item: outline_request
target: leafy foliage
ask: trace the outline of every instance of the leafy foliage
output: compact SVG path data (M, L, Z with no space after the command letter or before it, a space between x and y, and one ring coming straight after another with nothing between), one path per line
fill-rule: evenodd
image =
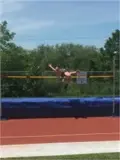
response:
M67 68L69 70L95 71L108 70L106 71L112 70L112 61L115 52L116 54L116 62L117 60L116 68L118 71L119 63L119 35L120 31L118 30L112 33L112 36L108 38L103 48L99 49L92 46L83 46L79 44L64 44L52 46L46 45L41 45L34 49L29 51L21 47L16 45L13 41L15 33L9 31L7 27L7 22L5 21L0 24L0 47L1 63L1 67L2 75L33 75L35 76L46 75L50 76L55 74L48 69L48 64L51 63L55 66L59 66L63 68ZM39 97L50 96L48 97L63 96L82 96L95 95L93 96L102 95L111 95L113 91L112 85L114 80L110 79L89 79L88 85L79 85L74 82L75 80L69 84L68 90L64 90L64 86L59 80L55 79L12 79L2 78L2 97L27 97L25 96ZM117 77L116 83L117 87L119 85ZM118 94L119 90L118 88L115 94Z

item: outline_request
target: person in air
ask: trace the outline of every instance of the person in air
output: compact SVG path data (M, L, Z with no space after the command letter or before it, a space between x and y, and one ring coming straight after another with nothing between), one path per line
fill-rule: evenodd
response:
M55 72L57 77L61 79L60 80L66 84L65 87L66 89L68 86L68 85L72 78L72 75L76 75L77 73L77 71L74 71L70 72L65 69L62 69L57 66L54 68L52 65L52 64L47 65Z

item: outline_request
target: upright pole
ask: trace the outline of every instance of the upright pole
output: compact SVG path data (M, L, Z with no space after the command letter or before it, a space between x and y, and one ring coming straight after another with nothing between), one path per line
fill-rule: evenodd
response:
M116 76L115 71L115 62L116 58L115 60L116 50L113 55L113 111L112 112L114 113L112 113L114 117L115 113L115 88L116 90L115 86L116 88L115 83Z

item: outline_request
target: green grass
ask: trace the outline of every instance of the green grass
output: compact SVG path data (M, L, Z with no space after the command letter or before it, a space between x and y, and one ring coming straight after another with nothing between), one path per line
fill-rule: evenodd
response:
M0 160L119 160L120 158L120 153L105 153L101 154L89 154L85 155L87 154L83 155L74 155L70 156L72 155L66 156L57 156L43 157L39 157L23 158L3 158Z

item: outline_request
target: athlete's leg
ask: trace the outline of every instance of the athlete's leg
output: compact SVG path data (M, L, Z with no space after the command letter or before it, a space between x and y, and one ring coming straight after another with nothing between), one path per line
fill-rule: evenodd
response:
M64 86L64 89L67 89L68 88L68 84L67 82Z
M74 71L69 73L72 74L70 75L75 74L77 73L77 71Z
M61 81L62 81L63 85L63 88L66 89L68 88L69 81L68 77L64 76L66 77L63 77Z

